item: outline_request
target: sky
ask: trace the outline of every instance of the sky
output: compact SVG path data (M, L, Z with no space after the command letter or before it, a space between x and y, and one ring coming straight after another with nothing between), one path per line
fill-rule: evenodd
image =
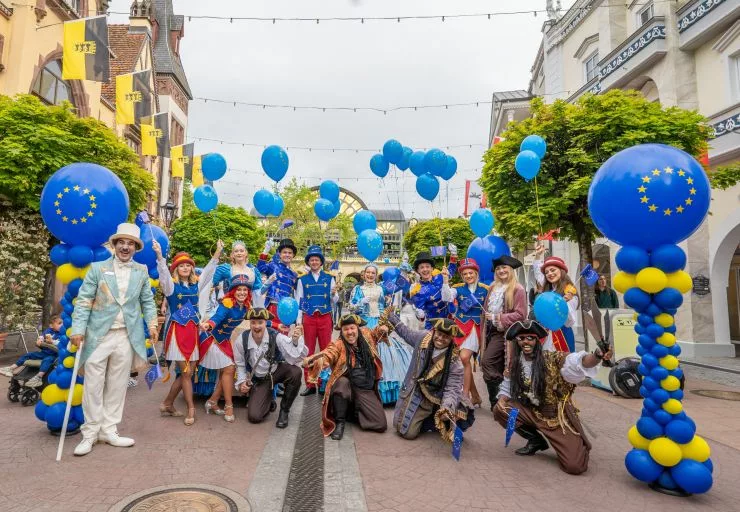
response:
M280 17L342 17L443 15L545 9L545 0L467 0L454 2L438 0L216 0L210 1L174 0L174 11L187 17L180 53L194 97L265 104L391 108L399 106L462 103L490 100L493 92L528 88L531 68L540 42L545 13L454 19L347 22L269 22L187 19L188 15ZM392 169L383 181L373 176L368 165L373 152L301 150L294 147L368 149L379 151L385 141L392 138L413 149L439 147L458 160L458 173L448 182L443 182L434 208L445 217L458 217L463 211L465 180L479 179L482 155L488 144L491 103L473 106L391 112L315 111L253 107L195 100L190 103L187 136L232 141L241 144L195 141L195 153L219 152L226 158L230 170L216 185L220 202L250 209L255 191L274 184L261 170L260 157L263 148L244 146L240 144L279 145L287 149L291 163L283 185L293 176L312 187L329 178L360 196L370 209L402 209L407 218L433 217L431 205L415 192L415 175ZM128 12L129 0L112 0L111 12ZM126 22L126 16L111 14L111 23Z

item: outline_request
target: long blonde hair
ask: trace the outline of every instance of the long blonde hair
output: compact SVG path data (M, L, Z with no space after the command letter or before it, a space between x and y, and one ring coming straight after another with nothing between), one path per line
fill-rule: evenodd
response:
M199 281L199 276L196 274L194 265L191 268L191 273L188 277L187 282L192 285ZM175 283L183 283L178 273L179 264L171 274L172 278Z
M514 295L518 286L519 286L517 275L513 268L509 273L510 277L508 283L502 283L499 279L497 275L494 270L494 284L498 283L505 286L504 304L506 309L510 311L514 308Z

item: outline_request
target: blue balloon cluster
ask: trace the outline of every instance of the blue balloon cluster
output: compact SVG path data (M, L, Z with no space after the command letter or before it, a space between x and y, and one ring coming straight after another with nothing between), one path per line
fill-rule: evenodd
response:
M135 222L140 230L140 238L143 243L143 249L134 254L134 260L146 266L147 268L153 293L155 293L158 285L159 274L157 267L157 256L153 249L153 241L156 240L160 245L163 257L167 260L167 255L169 251L169 240L166 232L158 226L150 223L148 215L141 213L136 216Z
M194 205L202 212L207 213L216 208L218 203L218 195L211 183L221 178L226 174L227 168L227 164L225 159L220 153L208 153L202 157L201 164L201 168L203 176L209 182L196 188L193 194Z
M261 216L266 217L271 215L277 217L281 215L284 209L284 200L278 194L266 189L261 189L256 191L253 197L253 202L255 209Z
M339 198L340 188L336 183L330 180L326 180L321 183L319 189L319 197L314 204L314 211L318 218L323 221L329 221L334 218L340 213L341 205Z
M528 135L522 142L520 146L520 152L516 158L515 163L515 167L519 175L528 181L536 177L539 172L542 158L544 158L547 147L545 140L540 135Z
M642 377L640 393L644 399L641 417L627 434L633 449L626 455L625 464L629 473L639 480L662 488L692 493L705 493L712 487L712 467L709 444L696 433L696 424L683 410L681 382L683 375L678 358L681 350L676 340L675 314L692 286L691 277L684 270L687 255L676 244L691 235L706 216L709 203L708 181L701 165L685 152L661 144L645 144L623 150L605 162L594 177L589 192L589 207L594 224L607 237L623 245L614 258L619 271L614 277L614 287L624 294L625 303L636 311L637 352L642 358L637 370Z
M367 210L359 210L353 218L353 227L357 235L357 244L358 252L366 259L371 262L378 258L383 250L383 242L382 237L377 231L377 221L375 215L371 212Z
M489 235L474 239L469 246L467 252L467 257L475 260L478 264L480 268L479 277L480 281L485 284L489 284L494 280L493 267L493 260L505 255L511 255L510 248L504 239L494 235Z

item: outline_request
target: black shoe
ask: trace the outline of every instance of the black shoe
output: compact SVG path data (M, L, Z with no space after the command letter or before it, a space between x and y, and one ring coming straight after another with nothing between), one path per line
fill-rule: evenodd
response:
M539 440L530 440L525 446L515 451L516 455L526 456L530 456L535 454L539 451L543 451L549 448L548 444Z
M316 387L307 387L307 388L303 390L300 394L300 396L307 396L312 395L317 393L317 391Z
M274 412L277 408L277 402L274 400L272 400L270 405L269 410L270 413Z
M277 428L285 428L288 426L289 420L289 412L281 409L279 415L276 425Z
M343 421L338 421L336 424L335 428L330 437L334 440L341 440L343 437L345 426L345 422Z

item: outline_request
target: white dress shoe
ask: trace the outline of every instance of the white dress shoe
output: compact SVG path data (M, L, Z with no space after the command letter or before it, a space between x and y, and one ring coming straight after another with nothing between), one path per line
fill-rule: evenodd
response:
M74 452L74 456L83 456L91 452L93 447L97 440L93 438L83 438L81 442L75 447Z
M100 441L116 447L129 447L133 446L135 442L133 438L124 437L120 436L117 432L106 433L100 432L98 438L99 442Z

